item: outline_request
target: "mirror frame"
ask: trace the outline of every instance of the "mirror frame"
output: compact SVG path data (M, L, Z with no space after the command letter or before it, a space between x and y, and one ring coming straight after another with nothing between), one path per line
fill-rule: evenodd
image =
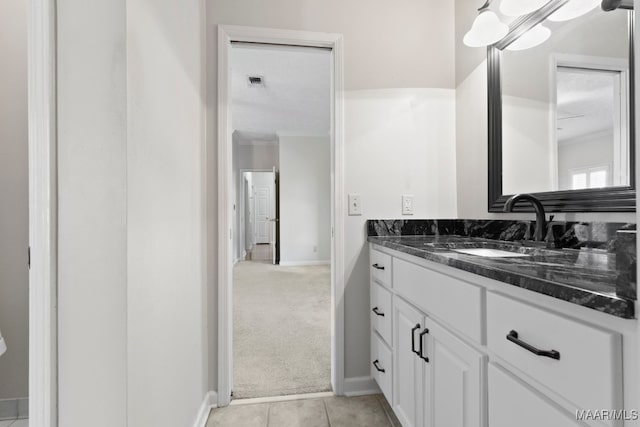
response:
M487 49L488 92L488 212L503 212L504 205L510 195L503 195L502 176L502 101L500 62L502 50L528 30L544 20L552 13L570 0L553 0L534 13L523 17L511 24L509 33L500 41ZM634 37L634 13L628 13L629 17L628 27L629 41L629 90L632 95L629 99L629 133L630 185L613 187L602 189L566 190L531 193L540 200L547 212L636 212L635 157L635 114ZM524 205L517 204L512 211L521 212L533 212L532 206L528 204Z

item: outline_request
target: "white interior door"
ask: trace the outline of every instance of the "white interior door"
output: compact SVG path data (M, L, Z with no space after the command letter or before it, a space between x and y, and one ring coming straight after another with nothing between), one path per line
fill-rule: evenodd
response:
M265 244L270 243L270 237L271 223L270 219L271 209L271 194L269 186L263 185L255 187L254 191L255 209L254 234L255 238L254 240L256 244Z

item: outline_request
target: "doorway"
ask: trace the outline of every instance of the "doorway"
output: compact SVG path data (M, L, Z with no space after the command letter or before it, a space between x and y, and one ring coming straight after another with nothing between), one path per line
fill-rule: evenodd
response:
M269 262L274 265L279 263L278 250L279 245L278 226L278 173L275 166L270 170L240 170L240 178L238 204L238 220L239 260Z
M331 51L325 48L234 42L231 46L231 121L233 128L233 163L244 173L236 191L236 226L233 232L239 258L232 271L233 353L233 398L255 398L331 391L330 331L331 327L330 250L330 121ZM276 170L281 174L281 191L277 191ZM282 259L276 260L277 247ZM283 208L276 216L277 204ZM280 233L276 233L276 224L280 224ZM261 171L257 167L269 168Z
M339 395L343 394L344 380L344 313L342 307L344 288L344 270L342 256L344 242L342 216L344 204L342 200L343 188L342 113L343 109L342 88L342 39L339 35L229 26L219 26L219 86L218 90L219 106L219 184L220 228L229 230L229 240L221 239L219 251L219 280L218 299L219 303L218 358L218 406L229 405L232 390L236 392L234 381L234 368L237 361L233 349L235 345L233 333L235 320L234 300L237 296L234 292L234 250L233 243L236 230L233 225L237 213L234 209L232 185L234 174L233 139L237 131L252 133L256 142L265 137L263 128L240 129L233 125L235 117L232 100L232 43L261 44L284 50L311 48L324 51L328 55L329 77L328 116L329 130L323 135L300 135L299 129L288 129L274 133L279 143L288 137L304 136L311 139L323 137L326 143L328 197L324 204L327 208L328 226L326 230L327 244L326 259L307 266L292 260L287 266L285 256L285 220L288 210L280 200L280 212L278 216L281 237L280 264L272 268L297 268L310 267L325 268L328 281L328 345L329 371L327 388ZM269 89L269 77L257 72L246 76L246 86L256 82ZM281 200L286 182L297 183L295 179L287 180L283 164L279 165L281 193ZM319 252L322 245L305 245L312 253ZM289 341L283 348L294 348L305 343ZM254 326L264 321L259 314L255 319ZM270 368L261 364L262 374ZM298 227L298 232L303 232L309 227ZM292 314L290 310L279 310L283 314ZM298 219L305 219L305 215L298 214ZM272 329L279 329L277 323ZM309 361L305 361L308 371Z

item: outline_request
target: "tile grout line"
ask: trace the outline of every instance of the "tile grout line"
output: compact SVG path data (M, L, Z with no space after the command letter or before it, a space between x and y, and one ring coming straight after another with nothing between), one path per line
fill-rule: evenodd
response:
M332 427L331 419L329 415L328 407L327 406L326 399L322 399L324 410L325 408L325 413L327 417L328 427Z
M271 410L273 403L267 403L267 412L266 423L265 427L269 427L270 423L270 416Z

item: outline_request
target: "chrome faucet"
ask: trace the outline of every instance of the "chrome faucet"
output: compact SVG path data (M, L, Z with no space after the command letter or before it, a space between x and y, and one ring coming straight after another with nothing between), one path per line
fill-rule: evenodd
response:
M515 203L522 201L529 201L533 206L536 213L536 223L534 235L534 240L539 241L544 241L546 232L546 219L544 207L540 201L537 198L530 194L516 194L508 199L505 203L503 210L505 212L512 212Z

